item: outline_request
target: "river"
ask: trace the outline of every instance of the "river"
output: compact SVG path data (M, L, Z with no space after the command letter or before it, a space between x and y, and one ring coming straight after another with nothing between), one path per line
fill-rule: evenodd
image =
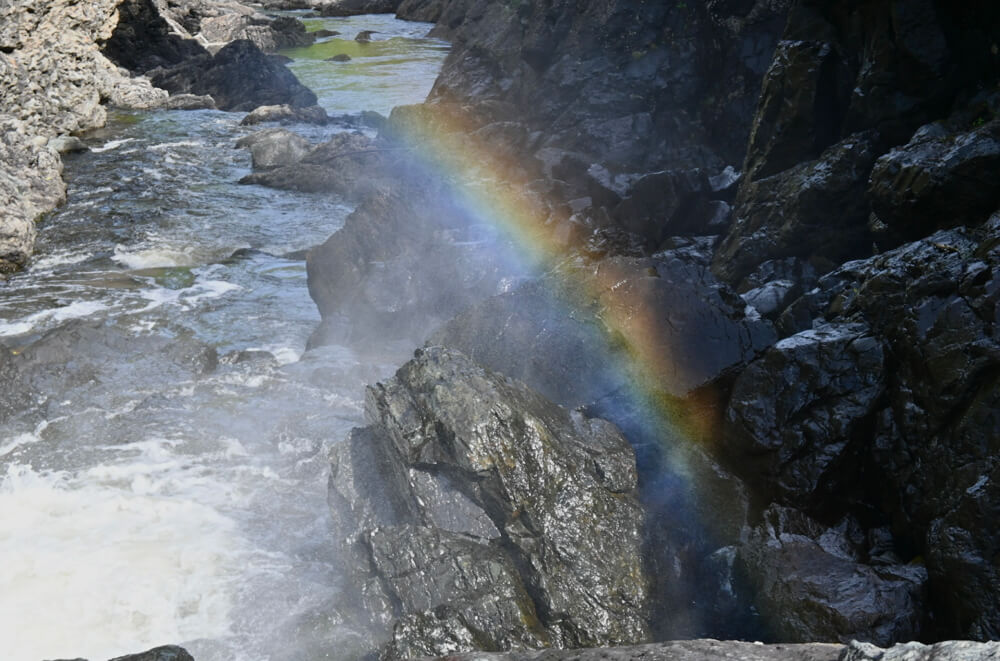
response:
M114 113L108 127L86 139L91 151L65 157L68 203L40 223L36 254L28 269L1 285L0 342L18 352L53 329L74 325L68 352L32 402L0 427L0 656L7 661L84 657L96 661L162 644L183 644L200 661L282 661L350 658L366 644L337 613L338 565L329 538L326 492L328 449L362 420L363 385L391 372L396 356L357 356L343 346L303 354L307 339L320 318L307 292L302 251L323 241L340 226L352 208L334 196L285 192L234 183L250 171L249 155L233 143L255 129L238 126L243 114L204 110ZM338 30L343 36L290 52L291 68L331 115L371 110L386 114L394 105L424 100L447 52L447 43L424 37L431 25L398 21L388 15L306 20L310 29ZM222 357L218 368L203 376L197 360L207 346ZM290 127L318 142L337 127ZM360 30L374 30L376 41L366 46L352 41ZM344 64L322 61L340 52L353 58Z

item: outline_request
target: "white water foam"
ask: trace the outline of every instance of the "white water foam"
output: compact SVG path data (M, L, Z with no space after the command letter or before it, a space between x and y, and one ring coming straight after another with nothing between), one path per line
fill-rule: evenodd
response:
M134 138L123 138L125 139L112 140L99 147L91 147L89 151L99 153L112 150L135 140Z
M200 141L186 140L172 142L160 143L149 146L148 149L152 151L164 151L176 147L200 147L204 146L204 143Z
M106 310L112 309L112 305L99 301L87 301L79 300L68 305L37 312L14 322L0 322L0 336L14 336L29 332L48 322L63 322L71 319L84 318Z
M205 476L167 455L167 448L158 442L131 449L147 453L128 465L99 466L78 474L38 471L21 464L10 465L0 483L0 611L0 633L6 661L37 661L44 658L107 658L163 644L208 637L219 638L229 634L233 587L247 547L232 520L192 496L208 487Z
M114 248L113 260L131 270L140 270L144 269L195 265L196 261L191 247L179 248L164 246L136 250L128 249L119 244Z

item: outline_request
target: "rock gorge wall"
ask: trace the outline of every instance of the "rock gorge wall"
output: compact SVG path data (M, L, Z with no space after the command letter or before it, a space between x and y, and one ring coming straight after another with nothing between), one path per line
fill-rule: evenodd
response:
M562 256L526 285L511 288L494 272L498 295L467 308L477 294L460 282L443 284L451 308L413 288L391 304L365 293L368 282L422 282L420 255L467 257L437 241L386 250L377 237L414 232L408 208L360 206L354 220L309 256L310 286L330 334L315 343L350 337L349 318L383 319L361 342L423 336L536 388L555 402L607 418L620 426L638 452L641 499L647 511L645 570L651 582L651 625L656 636L756 636L786 641L866 639L883 645L907 639L992 638L1000 635L994 520L1000 500L992 493L999 427L998 232L998 13L991 3L888 2L558 2L402 1L399 16L438 21L434 33L452 40L455 48L425 105L394 110L382 138L482 154L495 181L528 200L548 245L559 244ZM638 381L684 430L671 436L642 418L627 393ZM677 461L684 463L690 494L677 486ZM643 364L642 374L620 372L618 361Z

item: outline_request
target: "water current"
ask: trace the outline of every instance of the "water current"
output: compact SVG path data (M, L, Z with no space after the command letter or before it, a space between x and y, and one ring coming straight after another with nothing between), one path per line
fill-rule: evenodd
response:
M28 269L0 286L0 343L29 355L37 339L65 348L40 369L30 401L0 428L0 655L7 661L84 657L96 661L170 642L185 645L199 661L279 661L354 658L355 634L337 615L338 563L329 540L326 497L327 450L362 420L363 385L389 373L396 357L355 355L342 346L304 353L307 338L320 318L307 292L302 251L327 239L352 209L336 196L290 193L234 183L250 169L248 153L233 147L236 140L254 129L238 126L242 115L215 111L116 113L106 129L86 139L91 151L65 158L69 202L40 224L36 255ZM290 67L332 115L372 110L385 114L397 104L422 102L439 70L448 45L425 37L430 25L398 21L388 15L307 20L310 29L326 28L343 34L291 52ZM336 127L291 127L318 142ZM205 346L223 357L217 370L205 370ZM375 30L374 43L363 45L352 40L360 30ZM350 54L349 63L324 62L337 53Z

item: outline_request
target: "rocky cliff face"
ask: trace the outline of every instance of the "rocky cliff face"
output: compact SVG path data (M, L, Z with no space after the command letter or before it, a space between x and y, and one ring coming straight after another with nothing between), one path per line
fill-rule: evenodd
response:
M399 15L438 22L435 31L456 45L426 105L394 112L384 136L419 134L412 125L433 126L420 139L483 147L495 177L533 194L542 231L570 257L539 279L472 306L431 334L433 343L454 346L493 369L515 376L565 405L583 406L616 422L639 450L640 490L647 508L645 528L655 595L698 605L687 612L652 604L654 627L660 635L720 634L733 619L748 623L742 634L796 641L860 638L885 644L908 638L995 637L998 631L993 569L994 535L987 523L999 502L991 490L996 421L997 323L997 131L1000 16L992 3L869 2L541 3L404 0ZM701 422L700 447L683 449L702 489L695 500L727 509L726 523L709 531L688 524L707 511L689 502L685 522L669 515L682 501L661 498L671 460L645 450L663 440L662 430L641 425L623 396L631 382L606 361L640 361L663 403ZM332 293L344 279L322 264L352 233L331 240L310 260L313 290L326 318L345 310ZM381 232L407 222L405 213L380 215ZM608 275L609 289L573 268ZM421 309L422 293L413 291L406 304ZM697 610L696 623L677 624ZM401 270L420 273L419 260Z

